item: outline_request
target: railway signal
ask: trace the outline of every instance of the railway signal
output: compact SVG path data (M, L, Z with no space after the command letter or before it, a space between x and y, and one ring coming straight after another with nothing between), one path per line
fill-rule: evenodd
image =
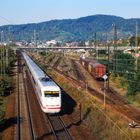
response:
M108 78L109 77L105 74L104 76L103 74L104 84L104 109L106 105L106 103L105 93L106 91L106 81Z
M80 118L80 122L82 119L82 107L81 103L78 103L78 107L80 115L79 113Z
M106 74L104 76L103 74L103 79L106 81L108 77Z

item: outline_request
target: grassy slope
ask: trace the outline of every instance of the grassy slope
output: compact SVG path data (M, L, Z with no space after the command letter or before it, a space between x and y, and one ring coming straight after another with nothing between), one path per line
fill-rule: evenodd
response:
M7 102L7 97L0 97L0 129L3 123L4 116L6 108ZM2 135L0 131L0 140L2 137Z
M111 75L110 79L111 81L111 85L117 90L118 90L121 95L125 97L126 101L127 100L134 106L138 109L140 109L140 93L136 94L138 95L132 96L126 96L127 91L127 87L125 86L128 86L123 84L122 86L121 77L119 77L113 78Z
M102 104L98 102L97 102L96 98L86 93L87 92L83 89L79 90L71 84L63 77L59 75L52 70L48 72L55 80L58 84L59 83L62 88L78 103L82 103L82 110L83 118L89 109L90 109L90 112L87 118L85 119L82 120L84 120L82 124L80 124L84 127L87 127L93 136L100 140L101 139L107 140L110 139L118 139L118 137L123 140L128 139L127 135L136 140L138 140L140 136L139 130L131 131L132 130L128 128L128 121L126 121L124 117L119 114L118 114L115 112L112 113L112 110L106 110L106 113L102 108Z

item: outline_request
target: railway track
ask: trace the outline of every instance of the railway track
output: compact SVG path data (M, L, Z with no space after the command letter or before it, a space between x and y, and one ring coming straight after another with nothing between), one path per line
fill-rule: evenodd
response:
M30 105L32 115L32 119L34 131L35 137L36 140L47 140L47 139L51 140L53 139L49 136L51 135L46 135L52 133L50 132L51 130L49 131L50 128L48 123L46 115L42 111L39 104L34 90L35 90L32 83L28 72L26 70L26 78L28 89L28 96L30 97L28 97L30 101L29 103Z
M139 124L140 124L140 111L139 111L133 107L117 93L115 91L111 90L109 91L111 92L107 92L106 95L106 104L110 106L112 108L113 108L125 116L126 116L130 119L133 120ZM85 89L85 82L79 81L78 79L74 78L69 75L58 69L54 68L55 71L62 75L74 84L75 86L80 87ZM87 89L89 93L95 96L101 100L102 102L104 99L104 95L103 91L102 91L98 89L92 88L88 86L87 85ZM79 71L78 69L77 73ZM134 114L135 112L135 116ZM79 73L80 75L80 72Z
M77 79L83 81L85 81L85 77L83 75L79 70L78 72L78 66L76 62L74 61L76 60L71 59L73 70L75 74Z
M26 97L26 108L27 108L27 114L28 114L28 122L29 122L30 137L31 137L31 140L35 140L35 136L34 136L33 123L32 123L32 118L31 119L30 106L29 106L29 99L27 94L27 81L25 80L25 77L23 76L23 79L24 79L25 97ZM23 74L24 75L24 74Z
M140 111L139 111L135 108L130 105L128 101L127 101L117 92L111 87L108 91L107 88L105 91L107 104L111 106L111 107L115 109L122 114L135 121L140 124ZM102 101L103 99L104 94L103 91L104 93L103 89L102 92L97 89L93 88L95 89L88 87L87 88L90 92L92 94L98 96ZM100 88L104 87L104 82L99 81L98 83L100 86ZM134 114L135 111L135 116Z
M133 107L122 97L116 92L111 89L112 90L107 91L107 89L105 94L106 98L106 104L110 106L112 108L116 110L128 118L135 121L136 122L140 125L140 111L139 111ZM100 83L100 90L99 88L93 87L85 86L85 81L83 81L84 79L82 78L82 81L76 78L74 78L63 71L58 69L54 67L50 67L53 69L57 72L62 75L70 81L71 81L71 83L78 87L81 87L83 89L87 88L88 92L93 95L100 99L102 101L104 101L104 93L102 89L101 91L101 89L103 86L103 82L98 82ZM78 67L78 66L74 68L78 69L74 72L77 73L77 77L83 77L81 75L81 71Z
M59 56L53 65L53 67L57 68L61 60L61 56L60 58Z
M17 86L18 84L17 89L17 138L18 140L23 139L26 137L26 139L34 140L35 139L33 130L31 114L30 112L29 101L27 94L27 84L24 76L24 72L22 66L22 61L20 58L18 61L18 65L17 82ZM26 118L25 114L25 110L23 109L26 109L28 122L24 121L25 117ZM26 129L22 127L26 127L24 126L28 127L26 131L24 130ZM22 136L25 135L28 134L28 136ZM24 101L23 97L24 99L25 97L25 103ZM20 57L22 56L18 56L18 58ZM30 132L27 132L28 131Z
M35 106L35 101L36 100L38 100L33 98L33 96L37 96L36 95L32 93L30 94L31 96L31 103L30 103L32 107L32 110L33 112L36 111L37 113L38 114L34 114L34 116L37 122L40 122L35 124L34 125L34 126L39 125L37 126L39 130L37 130L37 131L41 130L41 132L36 132L36 140L37 139L38 140L43 139L47 139L64 140L71 140L73 139L71 135L67 129L67 128L64 123L60 116L56 116L48 115L44 113L40 113L40 109L41 111L39 104L36 104L38 106ZM28 74L27 74L29 79L28 80L28 86L31 88L32 87L30 79ZM43 114L43 118L37 115L42 114ZM43 121L43 123L42 125L40 121ZM33 108L35 108L38 110L34 110ZM41 133L39 134L37 134L37 133ZM35 129L37 129L36 127ZM48 129L50 130L47 130Z
M20 133L21 129L20 124L21 123L20 118L20 78L19 74L20 70L20 68L18 65L17 76L17 102L18 100L17 107L17 139L20 140ZM18 64L19 66L19 62L18 60Z
M50 125L53 135L55 139L56 140L63 140L61 139L66 140L73 140L72 136L71 135L67 129L63 121L60 116L58 116L46 115Z
M29 121L32 124L33 121L33 127L31 124L30 132L31 138L29 139L35 139L39 140L42 139L46 139L67 140L71 140L73 139L68 129L65 125L63 121L60 116L57 116L47 115L43 113L42 112L39 105L35 94L33 94L34 92L33 85L32 85L30 77L27 72L27 70L26 68L26 72L24 72L24 68L21 68L21 75L23 71L24 84L24 88L26 96L27 104L31 104L27 106L29 106L29 109L27 109L30 113L30 109L31 107L31 114L28 115ZM27 93L28 91L28 95L27 97ZM29 103L28 99L29 101L30 99L30 103ZM34 127L34 131L32 130ZM28 98L29 95L29 99ZM45 119L44 117L45 115ZM35 137L34 135L35 133Z
M111 93L106 94L106 103L112 108L116 110L122 114L126 116L130 119L133 120L139 124L140 124L140 112L132 107L126 102L124 102L122 98L115 93L111 92L113 93L109 92ZM77 79L71 77L71 76L56 68L52 67L52 69L53 69L60 74L66 78L72 83L76 85L74 86L82 87L83 90L85 87L85 82L82 82ZM99 99L103 101L104 97L103 92L88 86L87 85L87 89L89 93L93 95L98 97ZM53 130L51 131L54 133L52 134L56 135L55 133L59 133L58 134L61 132L62 128L58 129L57 127L55 131L53 132ZM54 130L53 126L52 124L52 129ZM57 123L54 124L57 125ZM57 138L57 136L54 137L56 137L57 140ZM62 139L60 138L58 138L58 139ZM81 70L76 70L79 71ZM55 122L54 120L53 122Z

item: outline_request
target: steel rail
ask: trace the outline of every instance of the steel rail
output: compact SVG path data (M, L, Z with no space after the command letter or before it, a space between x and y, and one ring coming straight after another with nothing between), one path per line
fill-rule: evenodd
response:
M30 114L31 110L30 112L29 99L27 93L27 82L24 76L24 71L22 71L22 77L24 81L25 97L26 99L26 105L28 117L29 126L30 132L31 140L35 140L34 130L33 129L33 124L32 126L33 122L32 124L31 112Z
M20 73L19 65L19 61L18 59L18 63L17 76L17 103L18 101L17 106L17 135L18 133L17 139L20 140L20 130L21 132L20 123L20 94L19 85L20 87L19 82L20 78L19 77L19 71Z
M64 123L60 117L61 116L54 116L56 117L47 115L48 120L51 128L54 136L56 140L61 140L62 138L62 136L59 136L57 133L60 133L58 132L64 130L62 134L63 134L63 136L66 136L67 140L73 140L72 136L71 135L67 129ZM60 130L56 130L55 126L56 128L55 124L56 125L58 126L58 124L60 128L61 126L61 129ZM55 122L54 124L54 119L58 120L57 121L57 125ZM53 117L55 118L52 118Z

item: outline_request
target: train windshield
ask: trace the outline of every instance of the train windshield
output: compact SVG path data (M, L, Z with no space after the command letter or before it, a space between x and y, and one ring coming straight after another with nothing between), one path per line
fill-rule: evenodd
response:
M59 91L45 91L44 93L45 97L59 97Z

